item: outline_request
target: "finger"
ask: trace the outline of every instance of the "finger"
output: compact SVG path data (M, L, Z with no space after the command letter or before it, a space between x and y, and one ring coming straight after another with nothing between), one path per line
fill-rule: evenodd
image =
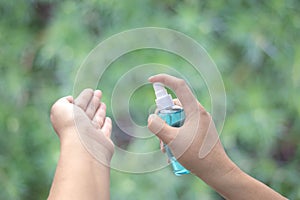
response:
M178 100L180 99L175 98L177 99L173 99L173 102L174 104L179 106L182 107L182 105L180 101Z
M112 122L110 118L108 117L106 117L104 121L103 127L101 129L104 135L109 138L111 137L112 126Z
M95 116L94 114L93 123L96 124L97 127L101 128L103 125L105 120L106 114L106 107L105 103L101 102L100 105L97 110Z
M102 96L102 94L100 90L95 90L92 99L89 104L86 110L86 112L87 116L91 119L93 119L96 113L96 112L100 105L100 100Z
M164 154L166 152L164 146L164 144L162 140L160 140L160 149Z
M173 140L176 136L177 132L177 129L170 126L165 123L159 116L155 114L151 114L148 119L148 127L150 131L154 134L166 144L167 144Z
M174 104L179 106L182 107L182 105L180 101L176 98L177 99L173 99L173 102ZM156 114L160 111L158 109L155 109L154 113Z
M176 77L165 74L159 74L149 78L149 81L153 83L155 82L159 82L174 90L178 98L182 104L187 116L195 111L195 109L199 108L198 105L200 104L194 96L190 89L186 83L183 79L176 78Z
M65 99L70 103L74 103L74 99L73 96L66 96Z
M66 96L64 97L63 97L57 100L57 102L64 103L72 103L73 101L73 97L71 96Z
M94 94L94 91L91 89L84 89L75 100L75 105L79 106L79 107L85 111Z

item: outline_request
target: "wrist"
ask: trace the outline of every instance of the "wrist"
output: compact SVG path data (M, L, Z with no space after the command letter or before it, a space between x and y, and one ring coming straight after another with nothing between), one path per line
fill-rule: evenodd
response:
M232 187L233 189L242 177L243 179L243 173L236 164L231 161L229 157L224 153L226 152L222 152L217 156L221 156L219 158L213 157L215 158L210 158L208 157L204 159L206 163L204 167L203 169L202 167L202 173L196 174L201 179L214 189L225 198L228 198L232 192Z
M102 199L109 199L109 185L110 169L109 165L103 164L93 157L85 148L80 142L79 138L78 140L64 140L61 144L60 154L55 176L55 181L54 181L50 192L49 199L63 199L60 197L66 197L66 199L85 199L88 193L94 197L90 199L101 199L100 195L107 197ZM105 193L100 193L94 192L99 190L100 187ZM86 190L83 193L82 190Z
M230 159L225 152L219 140L212 149L207 155L206 157L202 158L198 158L196 163L194 164L195 168L191 170L193 173L207 183L213 183L220 180L220 177L222 177L234 168L237 166L230 160Z
M229 167L227 171L224 170L224 174L219 177L212 182L210 184L212 188L213 188L221 195L225 198L228 199L232 199L237 193L240 189L236 189L238 188L241 181L241 180L245 179L245 175L243 171L236 165L233 162L230 169Z
M74 160L84 160L88 161L89 160L93 160L93 158L89 153L84 147L79 140L77 141L70 141L64 140L60 145L60 158Z
M87 140L87 138L91 137L96 140L97 138L98 133L92 132L87 133L85 136L88 136L85 138L81 138L76 129L74 130L66 130L63 134L63 138L60 138L60 145L61 151L60 155L65 159L69 159L78 160L85 162L93 163L96 165L102 165L108 167L110 166L110 164L113 152L113 146L111 150L111 144L104 140L100 140L96 142L90 144L89 142L95 140Z
M214 157L215 158L211 158L207 157L206 161L204 158L203 162L205 162L205 164L201 170L202 171L196 174L196 175L208 184L214 188L218 187L218 185L227 184L227 180L228 176L231 176L236 173L239 172L239 168L234 164L226 154L222 152L221 154L224 154L218 158Z

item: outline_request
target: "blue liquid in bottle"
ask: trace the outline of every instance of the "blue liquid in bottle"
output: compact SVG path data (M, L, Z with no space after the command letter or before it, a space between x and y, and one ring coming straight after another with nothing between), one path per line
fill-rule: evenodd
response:
M183 125L185 118L184 110L179 106L174 105L171 95L167 93L167 92L164 87L161 83L154 83L153 86L155 91L156 99L156 104L159 111L158 114L167 124L173 127L179 127ZM184 168L177 160L171 151L169 147L165 144L164 145L165 150L173 168L173 171L176 176L179 176L190 173L190 171Z
M158 113L159 116L169 125L173 127L179 127L183 125L185 119L185 115L183 110L181 107L177 106L173 106L172 108L168 109L160 110ZM165 144L164 145L165 150L173 168L173 172L176 176L180 176L185 174L189 174L191 172L190 171L186 169L180 164L172 153L169 147Z

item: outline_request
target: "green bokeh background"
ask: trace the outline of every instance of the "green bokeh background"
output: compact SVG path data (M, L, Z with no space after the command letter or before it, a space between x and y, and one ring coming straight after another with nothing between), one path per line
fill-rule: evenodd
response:
M112 35L128 29L149 26L165 27L179 31L193 38L204 47L218 66L224 82L227 98L227 117L221 136L222 142L230 157L245 171L291 199L300 199L300 115L300 2L296 0L268 1L248 0L210 1L186 0L182 1L172 0L117 1L111 0L69 1L16 0L10 1L0 0L0 130L0 199L46 199L54 173L59 154L59 141L50 125L49 110L54 101L60 97L72 93L75 77L80 65L89 52L100 42ZM200 180L192 176L176 177L172 174L171 169L167 167L159 171L143 174L132 174L111 170L111 199L173 199L223 199ZM110 100L112 89L118 78L134 66L149 62L155 62L171 66L185 73L185 77L192 83L195 94L207 109L210 110L210 97L204 82L196 76L187 63L174 55L153 50L141 50L128 54L121 58L108 69L98 85L104 94L104 100L110 108ZM132 118L138 125L145 125L149 109L153 105L154 95L150 85L146 85L135 91L128 104ZM113 138L118 146L135 151L144 147L143 143L128 137L114 124ZM149 148L158 148L157 140L153 140ZM112 117L111 108L107 114ZM129 116L122 116L126 121Z

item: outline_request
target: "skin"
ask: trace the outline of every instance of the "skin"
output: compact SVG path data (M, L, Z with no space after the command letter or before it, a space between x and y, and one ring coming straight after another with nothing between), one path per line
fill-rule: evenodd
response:
M106 105L100 101L102 94L99 90L85 89L81 93L75 100L70 96L61 98L52 106L51 113L51 122L60 140L60 155L56 171L48 199L57 199L61 200L66 199L101 199L106 200L110 198L109 188L110 182L110 163L114 150L114 145L110 138L111 132L111 121L106 115ZM194 96L184 80L180 79L164 74L160 74L149 78L150 82L160 82L172 89L180 100L175 100L176 104L180 105L184 108L186 117L184 125L179 128L170 127L159 117L155 114L150 115L148 119L148 128L152 132L164 143L168 145L180 163L198 177L204 181L227 199L240 200L256 199L277 200L285 198L264 184L251 177L238 168L230 159L225 152L219 139L218 134L211 116L197 100Z
M276 200L287 199L282 196L264 184L246 174L234 164L226 154L219 139L218 134L211 116L197 100L194 96L184 80L164 74L160 74L149 78L150 83L159 82L170 88L175 92L185 111L186 117L184 125L179 128L171 127L155 114L149 116L148 121L148 129L155 134L160 140L168 145L175 156L182 165L213 188L226 199L246 199L244 200L253 199Z
M57 199L61 200L66 199L101 199L106 200L110 198L109 185L110 187L110 170L109 163L113 154L113 150L114 146L110 138L111 130L111 119L106 117L106 107L104 103L100 102L102 94L99 90L85 89L81 93L75 100L70 96L61 98L52 106L51 113L51 122L60 140L60 156L48 199ZM79 136L88 136L96 141L100 149L105 153L100 152L98 157L93 156L88 151L88 147L83 145ZM75 122L80 121L80 123Z

